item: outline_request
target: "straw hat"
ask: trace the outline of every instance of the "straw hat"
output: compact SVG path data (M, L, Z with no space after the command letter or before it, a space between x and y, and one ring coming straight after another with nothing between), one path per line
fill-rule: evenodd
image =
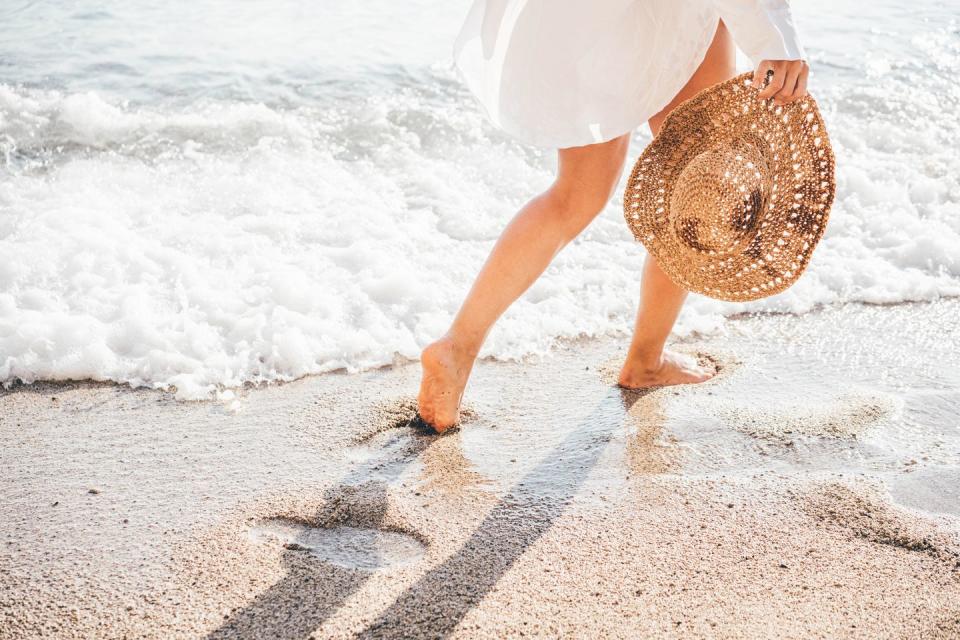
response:
M639 157L627 184L624 200L624 215L635 237L646 246L664 272L681 287L722 300L747 301L781 292L795 282L809 262L813 250L823 233L835 193L833 153L816 102L809 96L784 106L757 97L757 89L750 86L752 74L747 73L706 89L673 110L657 136Z

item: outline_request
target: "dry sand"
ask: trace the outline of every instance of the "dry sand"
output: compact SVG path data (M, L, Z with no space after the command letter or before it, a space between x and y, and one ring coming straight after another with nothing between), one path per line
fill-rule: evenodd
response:
M383 637L930 638L960 638L959 350L947 337L960 326L960 303L884 307L848 307L809 315L738 318L724 335L688 341L682 348L711 355L724 365L722 376L702 386L638 393L619 390L609 380L627 340L604 339L562 345L552 357L517 364L481 362L474 373L463 428L440 437L405 427L419 376L416 364L351 376L334 374L241 393L234 401L180 404L165 393L89 383L27 386L1 393L0 638L300 638Z

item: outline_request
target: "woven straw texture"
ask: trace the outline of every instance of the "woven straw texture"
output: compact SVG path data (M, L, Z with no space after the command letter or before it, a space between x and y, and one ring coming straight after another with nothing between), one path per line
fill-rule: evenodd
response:
M625 189L624 216L634 235L655 258L664 272L679 286L720 300L745 301L780 293L796 281L807 266L813 250L824 231L835 193L834 158L821 115L812 96L781 106L759 98L748 73L706 89L673 110L658 135L638 158Z

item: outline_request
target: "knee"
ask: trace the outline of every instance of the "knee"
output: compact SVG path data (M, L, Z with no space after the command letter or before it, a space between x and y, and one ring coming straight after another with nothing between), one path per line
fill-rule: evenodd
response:
M557 179L545 195L549 200L551 212L559 226L570 239L579 233L606 207L616 188L622 173L630 140L629 133L606 142L560 150Z
M550 188L544 195L549 201L551 210L556 218L556 222L566 233L571 238L575 237L598 215L604 210L614 193L618 182L613 179L590 184L582 183L571 184L559 181Z

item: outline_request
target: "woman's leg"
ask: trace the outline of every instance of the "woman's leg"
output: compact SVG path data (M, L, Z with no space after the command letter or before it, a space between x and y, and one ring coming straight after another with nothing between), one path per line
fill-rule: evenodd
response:
M606 205L618 182L623 168L630 136L624 135L609 142L558 150L558 177L548 190L525 205L504 230L480 272L447 333L423 351L421 358L423 373L418 397L419 413L424 420L440 432L457 422L461 397L475 359L486 336L497 318L539 277L559 251L582 231Z
M705 369L692 359L664 351L666 340L678 316L687 292L673 283L663 272L652 257L648 256L644 266L641 283L641 293L634 334L626 360L619 377L620 386L635 388L701 382L713 376L715 371ZM703 89L735 76L735 51L733 42L725 25L721 22L703 61L689 81L668 106L649 121L652 132L656 135L668 114L678 105Z

